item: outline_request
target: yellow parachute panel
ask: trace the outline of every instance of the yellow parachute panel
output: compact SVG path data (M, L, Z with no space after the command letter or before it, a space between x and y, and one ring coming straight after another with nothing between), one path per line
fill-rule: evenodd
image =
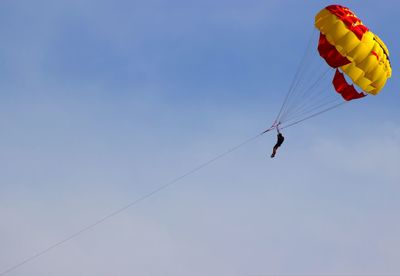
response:
M329 53L326 46L319 48L320 54L332 67L339 68L349 77L352 79L353 83L360 87L364 92L375 95L382 89L386 82L391 76L392 71L389 59L389 52L383 41L366 27L356 15L347 8L337 5L331 5L321 10L315 17L315 27L320 31L322 39L325 44L329 43L337 53L332 54L333 49L329 48Z

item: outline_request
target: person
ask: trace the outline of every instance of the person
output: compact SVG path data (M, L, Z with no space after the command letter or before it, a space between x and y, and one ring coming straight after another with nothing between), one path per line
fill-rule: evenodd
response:
M284 141L284 137L280 132L278 128L277 129L277 133L278 131L277 138L277 143L274 145L272 155L271 153L271 158L274 158L278 149L282 144Z

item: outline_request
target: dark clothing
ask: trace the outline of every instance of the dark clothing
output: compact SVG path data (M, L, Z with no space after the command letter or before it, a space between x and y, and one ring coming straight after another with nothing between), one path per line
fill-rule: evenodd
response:
M284 141L284 136L280 133L278 133L277 138L277 142L275 146L276 147L280 147Z
M279 132L278 131L277 138L277 142L273 148L273 153L272 151L271 158L273 158L275 156L277 149L281 146L284 141L284 136Z

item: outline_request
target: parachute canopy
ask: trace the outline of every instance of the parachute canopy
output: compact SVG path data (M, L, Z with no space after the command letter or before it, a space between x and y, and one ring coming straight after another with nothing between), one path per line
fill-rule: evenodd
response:
M391 77L392 70L389 58L389 51L383 41L366 26L362 22L350 9L339 5L331 5L324 8L316 14L313 31L303 57L297 70L278 114L272 126L285 128L299 123L341 106L349 101L362 98L369 94L375 95L379 93L385 85L386 81ZM331 92L333 87L340 96Z
M370 31L350 9L339 5L330 5L321 10L315 17L315 26L320 32L318 47L319 54L325 60L328 65L336 69L335 76L333 82L336 91L347 101L363 97L367 94L357 92L353 85L348 84L343 74L347 75L352 81L356 85L361 88L363 92L374 95L378 94L384 86L392 71L389 58L389 52L386 46L378 36Z

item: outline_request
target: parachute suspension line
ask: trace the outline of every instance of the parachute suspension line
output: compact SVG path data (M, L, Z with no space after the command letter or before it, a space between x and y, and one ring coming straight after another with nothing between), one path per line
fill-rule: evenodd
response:
M293 126L298 124L302 122L310 119L324 113L339 107L348 102L345 101L343 101L331 107L327 108L323 110L308 116L309 117L306 117L297 121L290 123L281 127L281 129L285 129Z
M327 75L329 69L323 69L321 70L315 70L315 72L317 72L322 71L321 75L317 75L317 79L315 80L313 84L307 87L300 88L298 89L299 91L296 96L297 97L293 102L293 104L289 107L288 108L286 114L283 115L288 115L298 108L298 106L303 105L301 104L306 104L310 101L308 99L312 96L316 94L317 88L320 86ZM319 94L316 95L319 96Z
M333 90L327 87L332 86L331 80L327 81L327 76L330 76L329 72L333 70L331 67L326 67L326 65L316 52L313 46L316 41L315 33L317 33L314 28L303 56L281 106L278 114L270 129L287 128L293 126L338 107L345 103Z
M322 79L325 79L326 71L323 76L313 84L310 88L304 91L309 91L309 93L304 93L305 96L301 98L296 105L291 108L290 111L286 113L284 117L280 120L285 123L293 118L301 115L305 115L310 112L315 110L319 107L325 106L330 103L335 102L340 102L343 100L334 93L332 93L332 89L328 89L332 84L329 82L319 89L316 88L322 85Z
M285 120L288 121L293 117L303 113L312 108L319 105L332 98L336 100L338 99L337 96L332 93L327 94L328 90L328 88L332 85L329 83L325 85L323 89L319 90L315 89L312 93L310 93L304 98L304 102L293 109L293 111L289 114ZM315 92L318 91L318 93Z
M288 120L287 120L285 124L287 126L292 124L290 123L294 121L295 120L305 121L300 118L312 118L316 116L317 115L324 113L325 112L320 112L322 107L331 106L325 111L328 111L334 108L330 108L338 105L339 106L344 103L346 103L341 100L335 99L329 102L323 103L303 113L292 117Z
M286 113L288 108L289 108L293 101L296 96L296 92L298 91L298 88L302 86L304 82L305 77L310 70L310 64L309 60L313 55L312 46L312 42L314 37L315 31L313 30L308 43L303 57L302 58L300 65L297 69L297 71L294 79L289 91L288 92L285 99L284 103L283 103L278 117L277 120L279 123L281 120L282 114ZM311 61L315 61L313 60L311 59Z
M232 153L242 147L252 142L267 132L271 131L275 127L271 127L271 128L265 131L247 139L235 146L219 154L214 157L181 175L172 180L145 194L139 197L127 204L102 217L96 221L85 226L79 230L45 248L30 256L1 272L0 271L0 276L3 276L18 269L26 264L31 262L68 242L72 240L94 228L108 220L120 214L130 208L146 200L180 181L189 176L201 170L215 162L220 159Z
M292 103L282 115L280 120L283 122L284 122L286 118L293 110L295 108L300 104L304 103L305 102L303 96L308 92L312 93L314 88L316 88L321 82L327 74L331 69L329 68L322 72L322 73L312 85L306 89L303 90L295 95L297 96L296 99L293 100Z
M292 90L288 100L286 103L284 108L280 116L279 122L283 122L285 116L291 108L299 99L298 92L305 84L304 80L305 78L306 80L310 70L310 67L305 67L302 71L293 89Z
M318 72L322 70L316 70L319 68L314 68L314 67L319 65L320 64L316 63L317 59L315 57L314 52L312 47L309 47L309 54L307 60L309 60L306 65L304 69L300 70L302 71L300 76L297 81L296 85L295 85L289 98L281 115L281 118L292 109L292 106L297 104L301 100L300 93L308 84L312 80L315 75L314 71L315 72Z
M338 102L342 102L343 100L335 95L327 95L323 93L324 91L328 92L332 92L329 90L321 90L321 96L318 96L313 99L309 102L305 103L290 114L285 120L285 121L289 121L293 119L293 117L304 115L310 112L314 111L320 107L322 107L330 104L331 103Z
M309 100L313 101L317 98L319 98L322 94L322 96L326 96L323 92L328 90L329 87L332 87L332 85L329 81L328 83L324 85L324 88L319 90L315 89L310 92L311 93L306 94L307 90L303 91L305 92L303 93L307 95L303 98L304 103L302 104L303 106L307 104L307 102L311 102ZM328 74L324 73L324 75L320 77L323 78L319 81L322 83L318 83L318 85L323 83L322 82ZM329 96L335 95L333 93L329 93ZM292 109L295 110L295 109L296 108Z
M313 40L313 38L316 32L314 28L310 36L307 46L300 63L296 71L293 79L287 92L283 102L281 106L277 116L273 124L274 125L279 123L280 118L281 114L286 106L287 102L289 99L296 85L297 85L300 78L299 75L303 74L303 68L305 64L306 58L309 53Z

